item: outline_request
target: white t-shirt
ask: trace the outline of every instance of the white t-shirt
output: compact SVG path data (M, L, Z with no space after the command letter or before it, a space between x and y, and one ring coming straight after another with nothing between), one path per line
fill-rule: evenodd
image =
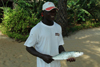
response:
M62 31L61 26L54 22L55 23L51 26L45 25L44 22L43 24L41 20L38 24L31 29L30 34L26 41L24 45L28 47L35 47L35 49L39 52L43 54L45 54L53 56L59 54L59 45L63 45L64 43L62 36ZM60 61L54 61L48 64L41 59L42 58L37 57L37 67L60 67Z

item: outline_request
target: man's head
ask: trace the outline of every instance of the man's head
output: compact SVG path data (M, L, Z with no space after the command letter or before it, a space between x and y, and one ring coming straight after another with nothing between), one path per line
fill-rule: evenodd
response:
M48 20L52 20L53 21L56 15L56 11L59 9L56 7L55 7L54 3L50 2L45 2L42 7L43 13L44 18Z

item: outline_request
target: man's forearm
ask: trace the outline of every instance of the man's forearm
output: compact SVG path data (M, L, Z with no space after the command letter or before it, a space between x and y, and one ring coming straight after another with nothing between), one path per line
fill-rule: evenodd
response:
M59 47L59 53L63 52L64 51L66 50L64 48L61 44Z
M26 47L26 50L31 54L42 59L47 63L51 63L53 61L52 56L44 54L42 54L35 50L35 48L31 47Z
M41 57L39 58L43 57L43 54L42 54L35 50L35 48L31 47L26 47L26 50L31 54L37 57Z

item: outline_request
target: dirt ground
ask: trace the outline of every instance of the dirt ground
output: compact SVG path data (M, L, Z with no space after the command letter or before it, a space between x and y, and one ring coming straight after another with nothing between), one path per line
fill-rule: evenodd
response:
M69 63L71 62L61 61L61 63L62 67L100 67L100 27L98 28L87 29L79 31L68 37L65 37L64 39L64 43L65 41L64 47L66 51L80 51L84 52L84 55L80 57L76 58L76 62L73 62ZM12 39L4 35L0 32L0 67L36 67L36 57L33 56L27 52L24 45L23 46L24 42L19 43Z

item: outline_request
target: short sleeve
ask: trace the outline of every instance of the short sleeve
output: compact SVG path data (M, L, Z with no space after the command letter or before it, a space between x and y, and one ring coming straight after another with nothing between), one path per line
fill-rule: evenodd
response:
M37 41L38 34L38 30L34 27L33 27L30 32L29 36L24 44L24 45L28 47L32 47L36 45Z
M64 45L64 42L62 34L62 29L60 25L60 34L59 41L59 45Z

